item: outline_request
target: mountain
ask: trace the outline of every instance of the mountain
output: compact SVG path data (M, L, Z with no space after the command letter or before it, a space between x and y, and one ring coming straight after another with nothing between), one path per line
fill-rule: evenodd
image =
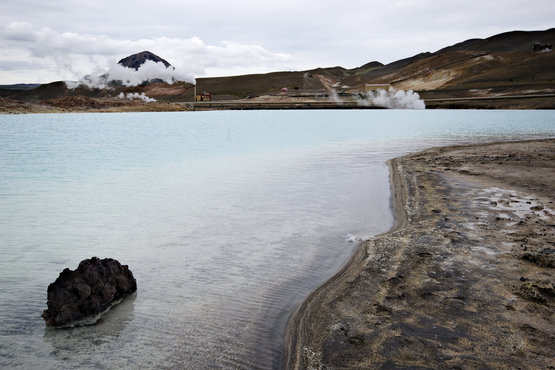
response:
M171 64L162 58L154 54L149 51L144 51L139 53L134 54L120 60L118 63L125 67L130 68L137 70L148 60L158 63L160 62L164 64L167 69Z
M301 71L278 72L222 77L197 78L197 93L209 92L214 100L233 100L270 95L270 99L279 95L287 88L287 97L295 99L313 98L317 96L326 96L333 88L340 94L356 94L364 92L367 84L389 84L398 89L417 91L427 102L443 100L467 98L488 100L487 104L468 102L456 105L462 107L480 107L555 108L555 53L551 50L555 35L555 28L542 31L512 31L481 39L470 39L441 49L435 52L425 52L387 64L373 61L356 68L348 69L339 66ZM42 85L34 89L0 89L0 96L27 102L33 102L65 96L107 97L130 92L143 93L160 101L191 102L194 98L193 85L186 83L165 84L155 80L149 80L139 86L131 87L115 85L108 89L90 89L82 86L75 89L69 89L61 82ZM172 66L166 61L148 50L122 59L119 63L128 68L137 69L148 60L162 63L167 67ZM517 100L523 96L528 100L500 104L491 98L506 97Z
M20 84L0 85L0 98L2 97L6 97L14 95L19 92L22 91L31 90L36 88L40 86L42 84L24 84L22 83Z
M465 98L493 98L507 96L537 95L536 107L554 107L555 103L555 55L548 46L555 40L555 28L544 31L514 31L497 35L484 39L470 39L422 57L415 58L402 66L394 68L390 65L354 76L348 76L342 81L348 85L360 87L362 83L389 83L399 89L412 89L418 91L424 99ZM545 45L545 50L535 51L535 44Z
M442 49L432 53L425 52L384 65L375 61L353 69L346 69L341 67L323 68L299 72L277 72L266 74L197 79L197 91L210 91L213 98L241 98L266 94L277 94L284 86L294 93L305 90L332 89L348 92L365 91L365 84L389 84L398 89L411 89L417 91L425 98L450 98L529 94L555 94L555 53L548 49L541 51L534 51L534 44L550 45L555 41L555 28L544 31L516 31L504 33L483 39L471 39ZM548 105L555 103L552 98Z
M514 31L503 33L484 39L472 39L441 49L436 53L442 53L465 50L499 52L527 52L533 49L533 44L545 44L555 41L555 27L546 31Z
M28 90L36 88L42 84L36 84L30 83L32 84L19 83L21 84L1 85L0 84L0 89L11 90Z

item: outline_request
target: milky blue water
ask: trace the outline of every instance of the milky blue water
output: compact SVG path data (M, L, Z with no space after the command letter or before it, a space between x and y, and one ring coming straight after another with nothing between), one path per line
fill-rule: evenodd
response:
M555 136L555 111L405 111L396 110L272 111L94 114L0 115L0 368L110 368L121 367L222 368L279 368L286 318L305 296L339 269L357 245L351 240L385 232L392 224L386 159L428 147L449 144ZM46 288L66 266L74 270L80 260L94 256L115 258L130 267L138 282L138 293L117 306L93 326L61 330L47 329L40 315L46 307Z

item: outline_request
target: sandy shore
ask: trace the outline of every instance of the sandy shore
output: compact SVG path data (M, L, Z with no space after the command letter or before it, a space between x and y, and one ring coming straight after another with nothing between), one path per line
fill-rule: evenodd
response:
M286 341L286 367L292 369L327 368L555 368L555 292L553 287L555 258L555 139L546 140L430 149L423 152L389 161L396 223L391 231L362 244L344 269L310 295L290 319Z

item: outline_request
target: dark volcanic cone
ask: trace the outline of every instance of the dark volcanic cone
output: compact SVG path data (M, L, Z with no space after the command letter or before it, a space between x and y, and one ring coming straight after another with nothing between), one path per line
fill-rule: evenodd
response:
M131 55L125 58L121 59L118 63L125 67L130 68L137 70L148 60L154 61L155 63L162 62L167 68L171 66L171 64L162 58L148 51L144 51L139 53Z

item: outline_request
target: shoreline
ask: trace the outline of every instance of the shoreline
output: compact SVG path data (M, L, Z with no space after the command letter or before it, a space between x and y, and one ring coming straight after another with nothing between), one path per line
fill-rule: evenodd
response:
M547 368L554 365L555 351L552 347L555 337L554 245L555 225L555 139L545 139L434 148L388 161L395 222L391 230L359 245L351 258L339 272L308 296L290 317L285 338L285 367L291 369L316 368L497 367L528 367Z
M315 109L388 109L384 107L371 104L365 105L351 99L336 101L325 98L292 98L279 96L272 99L256 98L246 99L204 101L200 102L186 101L166 101L162 100L148 103L140 100L125 100L114 98L93 98L81 96L68 96L64 97L36 102L13 100L0 97L0 114L96 113L147 112L168 112L238 110L292 110ZM425 104L426 109L507 109L530 110L551 109L555 108L555 94L547 94L500 96L436 97L432 95L421 99Z

